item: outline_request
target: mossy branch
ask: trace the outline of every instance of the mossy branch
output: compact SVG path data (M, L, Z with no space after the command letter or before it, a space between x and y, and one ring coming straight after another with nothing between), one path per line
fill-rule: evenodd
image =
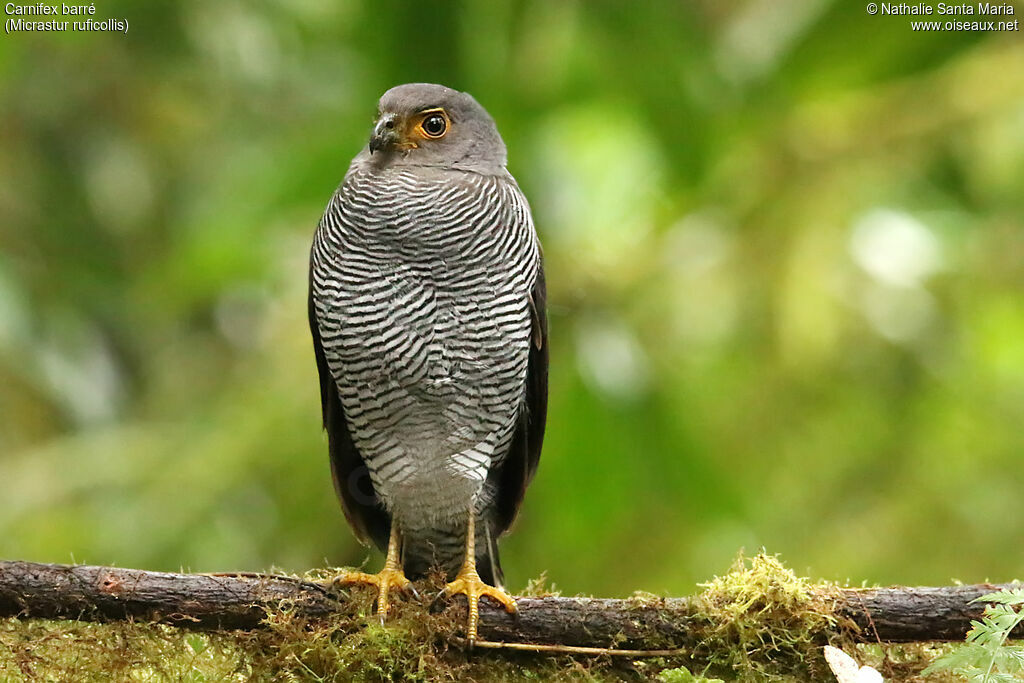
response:
M961 640L985 606L970 602L1003 586L990 584L942 587L852 589L807 584L790 575L782 566L764 568L773 559L761 557L761 568L743 569L713 581L702 595L691 598L638 597L626 599L547 597L520 597L517 619L484 602L481 606L481 637L493 641L542 643L592 647L650 649L707 647L709 630L761 628L753 625L757 618L791 629L797 622L806 635L825 640L840 634L859 642L900 642ZM285 611L294 616L317 620L351 607L346 593L329 589L326 584L284 576L255 574L179 574L94 566L76 566L10 561L0 563L0 617L70 619L91 621L138 620L160 622L188 629L258 629L266 625L268 612Z

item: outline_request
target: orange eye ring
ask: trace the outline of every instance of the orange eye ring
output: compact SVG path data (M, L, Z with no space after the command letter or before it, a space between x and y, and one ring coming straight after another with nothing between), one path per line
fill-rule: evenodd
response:
M435 109L427 111L421 113L421 117L416 129L421 136L426 139L438 139L444 137L450 128L451 124L450 120L446 112L442 109Z

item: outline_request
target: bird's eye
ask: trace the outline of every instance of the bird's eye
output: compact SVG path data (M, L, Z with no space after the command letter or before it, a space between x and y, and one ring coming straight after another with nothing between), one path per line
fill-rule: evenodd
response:
M427 137L432 138L439 138L443 136L447 130L448 124L446 117L440 113L431 113L424 118L420 126Z

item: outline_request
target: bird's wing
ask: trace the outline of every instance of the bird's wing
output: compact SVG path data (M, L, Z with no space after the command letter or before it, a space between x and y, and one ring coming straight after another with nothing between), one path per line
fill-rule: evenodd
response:
M546 422L548 383L548 327L546 315L546 289L543 264L539 262L537 277L529 297L532 327L524 403L519 414L509 452L504 460L498 473L498 493L496 503L496 536L507 530L516 517L526 489L536 470L540 457Z
M360 540L364 543L371 541L382 550L386 549L390 530L390 519L376 494L365 463L352 439L334 378L327 363L316 318L313 288L313 268L310 264L309 319L320 382L323 424L328 436L331 467L336 491L341 501L344 514Z

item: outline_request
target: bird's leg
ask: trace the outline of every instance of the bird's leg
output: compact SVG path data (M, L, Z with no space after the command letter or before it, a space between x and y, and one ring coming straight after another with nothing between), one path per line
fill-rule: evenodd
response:
M479 618L478 602L480 597L487 596L504 606L509 613L515 613L517 609L515 599L502 588L488 585L480 577L476 569L475 542L475 510L471 507L469 515L464 563L455 579L447 584L443 591L444 595L463 594L467 597L469 617L466 637L471 649L477 638L477 630Z
M400 554L400 538L397 524L392 523L386 559L383 569L378 574L371 574L360 572L344 572L333 580L333 585L341 585L362 584L373 585L378 588L377 613L383 621L390 607L389 594L392 588L409 591L416 594L411 583L404 574L401 563Z

